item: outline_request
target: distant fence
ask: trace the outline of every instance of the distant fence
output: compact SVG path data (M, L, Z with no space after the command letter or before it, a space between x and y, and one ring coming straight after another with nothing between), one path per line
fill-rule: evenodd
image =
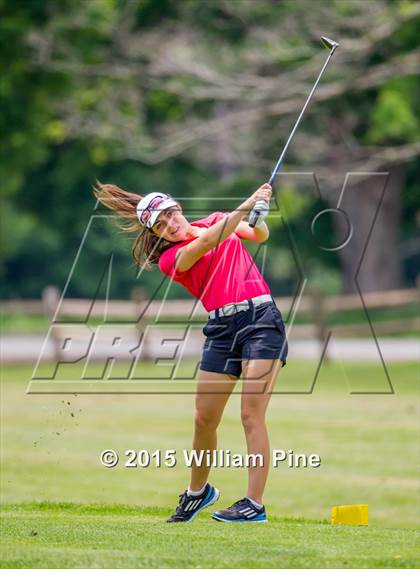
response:
M283 315L289 339L296 346L295 340L315 340L324 361L328 361L331 352L329 348L324 352L328 336L347 338L372 337L371 323L376 336L419 331L420 326L419 309L419 292L416 288L390 291L366 293L362 298L358 295L325 296L320 292L315 292L299 297L280 297L275 300ZM201 304L190 300L149 300L144 289L136 289L131 300L123 301L118 300L60 299L60 292L57 288L50 286L45 288L41 300L11 300L0 303L1 312L6 315L20 314L45 316L50 322L76 324L71 329L71 336L80 347L82 354L85 350L86 332L83 323L92 328L102 323L111 324L110 333L120 324L134 323L139 333L134 332L134 338L141 337L142 360L152 360L159 355L162 347L167 341L162 338L169 324L182 326L191 321L205 323L207 315ZM57 361L66 360L68 356L64 350L64 346L68 339L68 326L51 326L48 339L48 358ZM188 334L188 340L183 347L185 356L194 358L200 352L204 338L200 328L192 327ZM26 356L20 343L24 340L33 344L35 337L13 337L14 349L2 350L2 360L7 361L22 361ZM107 339L101 334L106 349ZM16 354L16 344L19 348Z
M352 323L341 322L337 323L328 321L334 314L343 313L341 320L346 320L346 313L366 309L371 316L374 309L395 308L418 304L405 318L385 318L381 320L370 319L374 322L374 330L376 335L418 331L420 326L418 305L420 292L417 288L365 293L362 298L358 295L324 296L319 291L300 297L284 297L274 298L283 315L287 327L293 328L293 338L316 338L322 341L330 330L336 337L357 337L371 334L368 317L364 316L362 322ZM149 301L143 288L135 290L132 300L123 301L117 300L63 299L60 304L60 292L54 287L46 287L41 300L13 300L3 301L0 305L3 314L23 313L37 315L46 315L51 322L55 318L61 321L114 320L134 320L139 317L139 328L156 320L161 321L167 318L177 319L181 323L186 323L192 314L198 319L205 321L207 314L199 302L198 306L193 300L168 300L164 303L160 300ZM294 312L297 316L298 321L291 322Z

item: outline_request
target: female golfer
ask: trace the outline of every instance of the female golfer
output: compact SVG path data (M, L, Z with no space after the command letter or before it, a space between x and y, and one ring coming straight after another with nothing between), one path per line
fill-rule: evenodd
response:
M115 186L98 184L94 196L122 217L121 229L138 232L132 251L136 263L147 269L157 264L161 271L188 289L192 295L201 300L210 317L203 330L205 337L196 392L196 404L193 447L198 453L217 449L216 432L226 404L238 378L242 375L241 417L246 438L248 455L262 455L262 461L248 467L248 487L246 496L224 510L213 512L212 518L225 522L263 522L268 521L262 499L270 463L269 442L265 421L265 415L278 369L286 363L287 345L282 317L271 296L269 288L241 239L262 243L268 239L269 231L262 217L255 228L250 228L244 217L251 211L258 200L270 201L272 189L265 183L236 209L229 213L216 212L203 219L190 222L183 216L181 205L167 194L157 192L149 193L144 197L126 192ZM202 509L216 502L220 492L208 482L210 468L205 461L200 465L192 464L190 485L180 497L179 505L167 522L191 522Z

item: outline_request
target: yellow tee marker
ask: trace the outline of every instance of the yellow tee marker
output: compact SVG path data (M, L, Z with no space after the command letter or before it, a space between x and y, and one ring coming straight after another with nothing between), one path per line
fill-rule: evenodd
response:
M331 514L331 525L345 525L368 526L368 505L363 504L361 505L350 505L336 506L332 507Z

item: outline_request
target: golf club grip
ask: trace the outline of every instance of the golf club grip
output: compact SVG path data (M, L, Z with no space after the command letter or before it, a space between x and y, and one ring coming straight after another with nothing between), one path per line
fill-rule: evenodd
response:
M257 222L260 215L260 212L255 207L251 212L250 214L248 223L251 228L254 228ZM271 187L275 178L276 177L281 165L281 162L279 161L276 166L268 182L268 183ZM267 203L267 207L269 208L269 202L265 202Z
M254 228L258 219L261 213L255 210L252 210L252 211L249 218L249 226L252 228Z
M249 218L249 227L254 228L257 222L260 215L260 212L255 207L251 212ZM275 178L276 177L281 165L281 162L279 161L276 166L272 173L268 182L268 183L271 187ZM266 202L268 207L269 207L269 203L267 202Z
M252 211L251 211L248 222L250 227L253 228L255 227L258 220L261 214L256 205ZM269 207L269 202L268 202L264 200L259 200L259 202L263 202L267 204L267 210Z

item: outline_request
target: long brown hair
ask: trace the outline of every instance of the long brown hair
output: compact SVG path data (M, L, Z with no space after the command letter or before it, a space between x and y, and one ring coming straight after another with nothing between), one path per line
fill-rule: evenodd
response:
M147 270L151 270L158 262L159 258L163 251L172 246L173 244L154 234L152 230L147 228L141 224L137 216L136 209L139 202L142 198L140 195L123 190L115 185L97 182L93 189L94 195L102 204L116 213L120 218L117 222L118 227L125 232L137 232L138 234L134 242L131 253L135 262L138 266L143 267Z

